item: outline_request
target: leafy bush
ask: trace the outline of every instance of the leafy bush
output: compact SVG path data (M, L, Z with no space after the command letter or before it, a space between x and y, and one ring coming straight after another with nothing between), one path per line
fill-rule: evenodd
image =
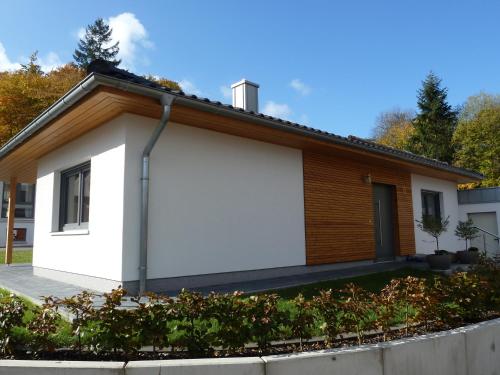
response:
M393 280L378 293L373 294L351 283L338 291L322 291L310 301L300 294L294 300L281 300L277 294L263 294L247 297L240 292L229 294L212 293L205 297L199 293L182 290L175 299L150 293L141 298L130 298L134 308L126 308L121 304L127 292L120 288L99 296L86 292L60 300L47 296L42 307L33 307L13 295L0 297L0 357L15 356L18 347L35 353L48 352L73 344L75 352L82 354L84 350L128 358L142 347L152 346L155 353L160 349L169 347L176 350L186 350L191 357L205 356L219 348L225 349L230 356L242 352L247 344L255 342L260 353L268 353L273 340L286 339L299 339L301 350L304 342L320 331L324 334L327 345L331 346L338 336L354 333L359 344L363 343L367 331L377 327L387 341L395 324L404 323L404 333L408 335L415 328L426 330L456 326L465 322L473 322L500 314L500 266L481 255L479 261L468 273L457 273L449 277L436 277L432 280L410 277ZM61 307L74 316L71 326L62 320L59 314ZM76 339L64 343L57 337L67 329Z
M34 315L33 319L29 322L27 327L31 335L31 347L34 352L45 351L55 351L55 344L53 338L57 330L60 319L60 315L57 313L58 307L57 301L52 297L44 297L44 302L41 307L37 307L33 310Z
M331 289L327 291L320 291L319 296L315 296L313 299L314 306L323 322L320 327L324 334L328 343L332 343L334 341L341 331L340 307L338 299L333 295L333 291Z
M91 348L99 352L104 351L111 351L115 353L122 350L126 357L130 353L137 351L140 347L138 337L138 332L133 310L122 308L122 301L126 294L126 290L119 288L103 294L104 301L101 307L97 309L89 326Z
M358 344L362 344L365 331L371 328L371 319L370 315L373 305L373 299L372 295L362 288L352 283L348 283L345 288L340 291L342 295L339 304L341 322L341 326L348 332L353 332L357 334Z
M207 301L201 293L188 291L183 289L178 295L175 304L175 309L176 313L175 317L177 324L174 328L179 332L172 345L182 348L186 348L191 356L204 356L210 347L210 343L212 339L212 332L211 330L213 323L209 318Z
M137 307L133 312L140 346L152 345L154 353L159 348L164 348L170 346L169 337L170 331L168 323L176 317L176 313L174 300L167 296L162 296L152 293L147 293L145 302L140 298L132 298L131 301L136 303Z
M301 351L303 346L303 341L311 338L315 322L314 315L311 302L306 300L302 294L299 294L296 298L292 300L293 311L290 318L290 322L289 322L292 334L294 338L299 338L300 346Z
M250 341L251 337L251 326L249 322L249 308L248 301L242 298L243 293L238 291L231 294L226 294L210 293L207 299L207 303L208 315L217 322L217 327L214 344L228 350L231 353L239 352L243 349L246 343Z
M23 322L23 317L25 313L26 307L22 300L12 294L8 296L0 298L0 355L6 355L12 353L12 337L13 331L17 326L21 326Z
M256 343L261 353L267 352L270 346L272 340L280 338L279 332L281 327L285 322L286 317L284 312L279 310L278 306L279 296L275 294L250 296L248 300L248 315L251 328L252 338Z

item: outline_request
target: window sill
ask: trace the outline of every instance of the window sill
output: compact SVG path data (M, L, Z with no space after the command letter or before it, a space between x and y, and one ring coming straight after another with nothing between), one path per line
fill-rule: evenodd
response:
M89 230L87 229L73 229L75 230L70 230L54 232L50 232L51 235L54 236L64 236L83 235L87 235L89 234Z

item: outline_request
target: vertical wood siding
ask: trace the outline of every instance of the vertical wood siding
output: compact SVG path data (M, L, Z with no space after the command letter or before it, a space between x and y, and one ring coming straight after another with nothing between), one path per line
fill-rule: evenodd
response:
M364 176L371 174L372 183L383 183L395 186L395 228L396 255L409 255L415 253L415 245L412 206L411 181L410 173L393 168L372 165L332 155L321 154L303 150L306 245L306 257L308 265L375 259L375 239L372 194L372 186L364 181Z

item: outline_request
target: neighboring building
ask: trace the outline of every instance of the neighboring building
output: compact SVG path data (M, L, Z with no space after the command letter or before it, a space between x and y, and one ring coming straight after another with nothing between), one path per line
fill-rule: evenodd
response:
M420 218L422 208L430 214L458 217L456 184L481 180L480 174L354 137L342 137L258 113L257 85L244 80L233 86L233 100L241 109L167 89L125 71L98 62L91 65L90 75L30 124L0 150L0 179L37 184L33 264L35 274L66 281L103 291L121 284L133 291L141 289L147 276L147 289L164 290L174 285L203 285L282 274L311 266L343 262L388 260L421 252L431 252L433 248L415 227L415 218ZM458 241L448 238L444 241L450 250L459 249Z
M31 247L33 244L34 222L35 185L31 184L17 184L15 216L14 239L13 245L17 247ZM5 247L6 241L6 231L9 184L7 183L0 182L0 190L2 193L2 204L0 220L0 247Z
M499 241L500 227L500 187L493 187L491 188L484 188L469 190L458 191L459 215L461 220L471 219L477 227L481 229L478 237L472 241L472 245L484 250L491 256L496 256L500 255Z

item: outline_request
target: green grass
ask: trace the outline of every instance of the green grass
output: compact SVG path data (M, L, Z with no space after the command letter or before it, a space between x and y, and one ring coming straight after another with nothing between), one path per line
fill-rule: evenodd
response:
M31 263L32 261L32 250L31 248L28 250L18 250L14 249L13 252L13 256L12 263ZM5 254L5 249L0 249L0 264L4 264Z
M301 293L307 298L318 295L320 290L337 289L341 289L347 284L351 282L356 284L371 292L378 292L393 279L409 276L424 278L432 278L437 274L431 271L408 268L403 268L396 270L376 273L360 276L320 282L316 283L283 289L268 291L268 293L275 293L286 299L292 299Z

